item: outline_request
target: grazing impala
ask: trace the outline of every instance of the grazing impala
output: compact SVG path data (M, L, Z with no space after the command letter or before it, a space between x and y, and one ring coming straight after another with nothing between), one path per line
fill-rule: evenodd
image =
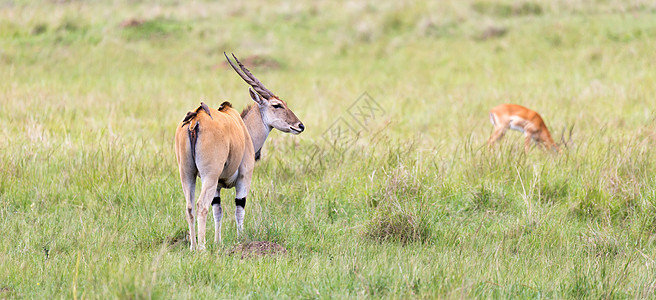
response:
M220 189L236 187L235 214L238 235L243 229L244 209L247 195L249 191L255 160L259 158L260 151L270 131L274 128L287 133L298 134L304 130L304 126L294 113L288 108L287 104L263 86L261 82L251 74L233 54L237 67L224 52L227 60L240 77L250 85L250 96L255 103L250 105L242 111L241 116L228 102L224 102L218 109L213 109L202 103L194 112L189 112L176 130L175 141L175 149L183 191L186 201L185 213L189 228L191 249L205 249L206 218L211 204L215 221L215 243L221 243L221 229L222 209L220 201ZM195 185L197 175L201 178L202 185L196 206L194 206ZM194 218L198 219L198 243L196 239Z
M544 149L551 149L560 152L558 145L553 140L548 129L540 115L536 112L520 105L512 104L502 104L492 109L489 114L490 120L494 126L494 130L487 143L491 148L495 142L503 137L505 133L509 128L524 133L525 137L525 152L529 151L530 144L531 140Z

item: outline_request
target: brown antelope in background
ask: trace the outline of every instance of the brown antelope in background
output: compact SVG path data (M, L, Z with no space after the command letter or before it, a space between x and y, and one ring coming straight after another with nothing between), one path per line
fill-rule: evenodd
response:
M553 140L547 127L540 115L536 112L520 105L512 104L502 104L492 109L489 114L490 120L494 126L494 130L487 143L491 148L495 142L503 137L508 129L516 130L525 134L525 152L529 151L531 139L544 150L551 149L557 152L561 152L560 148ZM570 131L570 139L571 137L571 129Z
M189 228L191 249L205 249L206 219L211 202L215 223L215 243L221 243L221 220L223 215L220 200L220 189L236 187L235 214L238 235L242 232L246 198L250 188L254 164L269 133L274 128L287 133L298 134L304 130L304 126L294 113L288 108L287 104L263 86L261 82L250 73L236 57L232 55L239 68L224 54L227 60L240 77L250 85L250 96L255 103L250 105L242 111L241 116L228 102L224 102L218 109L213 109L202 103L200 107L189 113L177 128L175 136L175 149L183 191L186 201L185 213ZM195 185L197 175L201 178L202 185L196 206L194 206ZM196 216L198 227L198 244L197 246L194 220Z

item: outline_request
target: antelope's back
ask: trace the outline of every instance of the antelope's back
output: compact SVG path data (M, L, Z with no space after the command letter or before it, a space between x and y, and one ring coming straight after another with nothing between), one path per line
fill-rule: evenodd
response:
M222 105L219 109L209 108L209 114L199 108L193 116L185 118L179 125L176 131L175 141L176 147L176 155L179 164L192 159L191 153L192 149L190 133L196 130L195 151L195 162L191 161L189 163L207 165L211 168L222 168L221 178L226 174L234 174L240 165L243 158L248 155L255 156L250 136L246 127L238 112L229 105Z
M544 122L541 116L537 112L520 105L514 104L503 104L493 108L490 112L491 114L495 114L498 118L512 116L518 117L529 122L533 123L535 126L540 127L544 126Z

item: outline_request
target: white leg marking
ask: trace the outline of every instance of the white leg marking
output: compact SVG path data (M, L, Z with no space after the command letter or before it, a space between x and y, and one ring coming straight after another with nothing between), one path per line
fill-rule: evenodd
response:
M238 238L241 233L242 233L243 229L243 221L245 213L244 207L238 206L237 205L235 213L235 217L237 225L237 230Z

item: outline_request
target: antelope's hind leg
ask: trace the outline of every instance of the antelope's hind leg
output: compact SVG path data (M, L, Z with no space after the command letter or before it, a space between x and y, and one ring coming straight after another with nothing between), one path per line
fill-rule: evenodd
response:
M507 128L503 127L495 127L493 132L490 137L488 141L488 146L491 148L494 144L496 142L502 138L505 134L507 130Z
M180 173L182 186L184 195L186 202L184 211L188 225L189 230L190 250L194 250L196 247L196 237L194 217L195 214L194 203L195 192L196 176L195 170L191 172L180 169Z
M202 186L197 205L198 242L198 250L205 250L206 239L205 241L207 215L208 215L210 207L213 203L213 199L220 195L217 192L220 174L227 159L228 150L216 147L204 152L206 155L199 157L197 161L199 172L202 182Z
M198 234L198 250L205 250L205 246L206 240L205 241L206 227L207 215L209 211L209 207L213 197L216 191L218 183L218 174L214 176L202 176L202 185L201 192L197 204L197 212Z

